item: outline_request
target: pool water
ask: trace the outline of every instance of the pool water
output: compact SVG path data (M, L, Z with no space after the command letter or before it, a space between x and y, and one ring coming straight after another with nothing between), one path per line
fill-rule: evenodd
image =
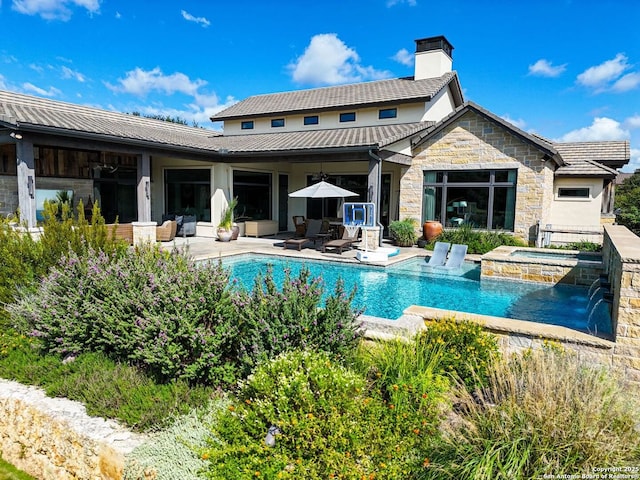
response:
M243 255L223 260L223 265L230 269L231 276L242 288L251 289L256 275L260 272L266 272L268 265L272 265L274 278L277 284L281 285L285 275L285 269L290 269L292 276L296 277L302 266L306 265L313 276L321 276L325 285L325 293L331 293L338 279L342 277L348 292L356 285L357 291L354 306L364 309L364 314L389 319L397 319L408 306L416 305L558 325L580 330L601 333L611 333L611 322L607 308L603 304L594 309L587 288L569 285L552 285L494 279L480 279L480 265L466 264L462 270L453 272L441 271L427 267L424 258L413 258L388 267L381 267L325 261L299 260L290 258L254 255Z

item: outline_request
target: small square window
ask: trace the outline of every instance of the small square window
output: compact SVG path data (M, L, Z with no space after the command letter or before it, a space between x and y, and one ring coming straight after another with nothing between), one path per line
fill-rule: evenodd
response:
M242 130L246 130L253 129L254 127L254 121L243 121L241 124L241 128Z
M319 117L316 115L312 116L305 116L304 119L304 125L318 125L319 123Z
M379 119L389 119L396 118L397 116L397 108L392 108L388 109L383 109L379 110Z
M285 120L284 118L281 118L277 119L272 119L271 122L271 127L275 128L276 127L284 127L285 125Z
M356 113L354 112L350 112L346 113L341 113L340 116L340 122L352 122L356 120Z

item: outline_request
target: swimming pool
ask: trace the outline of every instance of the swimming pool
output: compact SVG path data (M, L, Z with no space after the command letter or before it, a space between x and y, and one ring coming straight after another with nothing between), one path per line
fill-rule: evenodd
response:
M284 270L288 268L295 277L303 265L307 266L313 276L323 277L326 292L331 292L338 279L342 278L348 291L357 286L355 306L363 308L365 314L386 319L397 319L409 305L416 305L558 325L583 331L603 333L611 333L611 321L607 310L602 304L594 311L594 304L590 302L588 288L561 284L553 285L494 279L480 279L480 265L466 264L461 272L441 272L427 267L423 258L409 259L388 267L381 267L325 261L301 260L274 256L249 254L223 259L223 265L230 269L231 276L242 288L251 289L256 275L260 272L266 272L268 265L272 265L276 283L280 286L284 278Z

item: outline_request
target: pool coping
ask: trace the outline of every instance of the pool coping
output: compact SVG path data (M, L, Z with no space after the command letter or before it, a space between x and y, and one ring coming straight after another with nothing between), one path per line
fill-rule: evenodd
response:
M601 265L603 261L601 253L593 252L582 252L575 250L545 249L530 247L508 246L500 246L481 256L482 260L495 261L508 261L509 263L528 264L536 264L566 266L586 265L591 266ZM593 256L595 260L590 260L575 258L562 258L539 257L513 256L512 253L516 251L524 251L539 252L545 250L545 253L551 255L555 254L559 256L563 254L568 255L572 254L575 255L579 254Z

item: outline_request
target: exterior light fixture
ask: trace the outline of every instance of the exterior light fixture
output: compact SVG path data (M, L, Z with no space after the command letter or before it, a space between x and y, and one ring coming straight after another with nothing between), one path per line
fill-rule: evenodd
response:
M147 181L145 183L145 194L147 199L150 199L150 183L151 182Z
M35 198L35 196L34 181L33 176L28 176L27 181L28 193L30 198Z
M17 140L21 140L23 138L21 134L17 132L12 132L8 135L13 138Z
M276 442L276 435L282 433L280 429L276 426L273 425L269 427L267 434L265 438L265 444L270 447L274 447Z

